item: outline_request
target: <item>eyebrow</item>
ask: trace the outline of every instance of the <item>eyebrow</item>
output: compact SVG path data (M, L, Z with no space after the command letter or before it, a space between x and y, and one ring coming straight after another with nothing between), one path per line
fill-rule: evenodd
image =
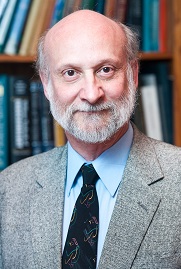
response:
M91 69L97 69L104 65L108 64L112 64L117 66L120 67L124 64L119 60L121 59L116 60L112 58L107 58L102 60L101 60L96 63L96 64L91 66ZM58 73L59 73L66 69L82 69L82 64L70 62L70 63L63 64L56 69L55 72Z

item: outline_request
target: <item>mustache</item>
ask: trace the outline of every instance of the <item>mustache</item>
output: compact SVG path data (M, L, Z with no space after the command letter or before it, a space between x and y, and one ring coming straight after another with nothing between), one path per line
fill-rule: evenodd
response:
M115 103L111 101L107 101L109 102L98 104L92 105L87 103L79 104L80 105L74 104L70 105L67 109L68 109L68 111L72 113L79 112L100 112L100 111L113 109L114 106L115 108Z

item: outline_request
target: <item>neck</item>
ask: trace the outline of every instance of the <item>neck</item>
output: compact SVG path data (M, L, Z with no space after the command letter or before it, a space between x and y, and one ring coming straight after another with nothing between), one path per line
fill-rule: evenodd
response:
M76 138L70 134L66 132L66 135L68 140L72 147L76 151L87 161L92 161L99 157L103 152L112 146L125 134L128 129L128 123L126 123L117 133L108 140L103 142L99 143L92 144L81 141Z

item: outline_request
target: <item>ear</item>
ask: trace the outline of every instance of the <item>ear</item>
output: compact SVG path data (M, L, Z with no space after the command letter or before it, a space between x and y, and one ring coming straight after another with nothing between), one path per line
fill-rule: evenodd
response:
M49 100L49 96L48 85L48 81L49 83L47 76L46 77L45 73L41 72L39 75L42 83L43 85L44 93L47 99Z
M131 65L133 73L133 78L135 86L136 89L138 86L138 77L139 69L139 65L137 61L135 61L131 63Z

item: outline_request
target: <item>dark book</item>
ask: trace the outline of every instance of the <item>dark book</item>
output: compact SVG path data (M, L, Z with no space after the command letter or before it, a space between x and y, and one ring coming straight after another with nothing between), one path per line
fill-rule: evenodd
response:
M142 50L142 30L143 32L142 25L142 18L143 15L142 10L142 0L136 0L138 1L132 0L127 0L126 10L125 19L125 24L130 27L131 27L132 30L137 34L140 41L140 47Z
M29 81L27 78L20 76L10 76L9 80L10 100L9 99L10 105L9 104L10 110L10 162L13 163L18 161L24 158L31 156L30 132L30 119L29 115L30 111L30 102L29 85Z
M38 80L34 80L30 82L30 127L31 125L30 132L31 145L32 151L32 155L34 155L38 154L42 152L42 140L41 121L41 93L42 95L40 81Z
M0 170L2 170L4 169L8 166L9 162L9 126L8 105L8 76L4 74L1 74L0 77Z
M95 6L96 0L82 0L81 9L87 9L94 10Z
M142 101L140 88L138 88L136 105L132 116L131 119L133 121L140 131L141 131L145 134L146 134L145 121L144 113L143 110L143 106Z
M95 3L95 5L94 10L99 13L104 14L105 0L97 0Z
M50 107L49 102L46 98L44 94L43 88L42 84L40 84L41 100L41 107L40 111L41 123L41 128L42 146L42 151L45 152L53 148L54 146L54 124L53 117L50 111Z
M125 23L126 21L126 16L128 5L129 0L117 0L116 4L115 17L119 22Z

